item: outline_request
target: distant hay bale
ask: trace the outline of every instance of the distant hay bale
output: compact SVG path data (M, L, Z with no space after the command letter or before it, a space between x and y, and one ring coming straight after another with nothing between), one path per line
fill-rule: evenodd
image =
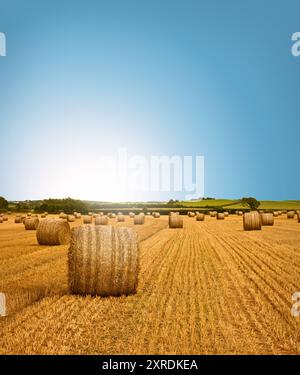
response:
M224 212L224 216L227 217L229 216L229 213L228 212Z
M88 216L93 216L93 212L88 212Z
M32 216L31 212L28 212L27 215L29 217L31 217Z
M158 212L153 212L153 214L152 214L154 218L160 218L160 213Z
M62 212L61 212L59 216L60 219L67 219L67 214L66 214Z
M20 216L16 216L14 222L17 223L22 223L22 218Z
M224 213L217 213L217 217L216 215L217 220L224 220L225 218L225 217Z
M129 216L130 218L134 218L135 216L136 215L132 212L129 212Z
M195 213L193 212L188 212L188 217L195 217Z
M134 220L134 225L143 225L145 221L145 216L142 214L138 214L140 215L135 215Z
M85 295L114 296L127 295L136 293L138 283L139 261L139 247L137 234L133 229L126 227L102 226L89 226L82 226L72 229L71 240L68 256L68 280L70 293Z
M293 219L295 215L295 212L293 211L288 211L287 214L287 219Z
M280 214L276 211L273 212L274 217L278 217L279 215Z
M242 216L243 215L243 211L238 211L238 216Z
M248 231L249 230L261 230L261 217L259 213L257 212L248 212L243 215L243 224L244 230Z
M210 213L210 217L217 217L217 212L215 211L211 211Z
M204 213L200 213L196 215L196 221L204 221L205 219L205 214Z
M38 243L41 245L48 245L52 246L59 245L63 245L69 243L71 235L70 230L70 226L66 220L62 219L45 219L39 223L36 234Z
M90 216L86 216L86 214L83 218L83 224L91 224L92 222L92 216L88 215Z
M76 219L81 219L81 213L77 213L74 215Z
M33 218L29 217L24 220L24 225L26 230L36 230L39 224L39 219L35 217Z
M116 214L114 213L112 213L111 216L111 218L116 218Z
M71 215L68 215L67 217L67 221L70 222L75 222L75 216Z
M273 226L274 224L274 217L272 213L262 213L264 214L260 214L261 218L261 225L264 226Z
M125 222L125 216L121 214L118 214L117 217L117 222Z
M106 216L97 216L95 219L95 225L108 225L108 217Z
M170 215L169 218L169 228L183 228L183 217L179 215Z
M3 222L5 221L8 221L8 217L5 215L2 216Z

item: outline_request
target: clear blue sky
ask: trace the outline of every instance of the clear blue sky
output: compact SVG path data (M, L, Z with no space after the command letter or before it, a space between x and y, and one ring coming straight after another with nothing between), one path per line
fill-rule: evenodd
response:
M0 131L1 147L0 170L0 195L12 200L42 198L52 196L72 196L84 199L103 199L101 188L91 189L94 162L98 154L114 152L120 147L127 147L132 154L159 155L205 155L205 196L234 198L244 196L254 196L260 199L300 199L299 152L300 128L299 123L300 59L291 55L291 35L300 29L300 2L272 0L218 0L150 0L97 1L55 0L49 1L27 0L0 0L0 31L7 35L7 57L0 57ZM146 195L142 199L152 198Z

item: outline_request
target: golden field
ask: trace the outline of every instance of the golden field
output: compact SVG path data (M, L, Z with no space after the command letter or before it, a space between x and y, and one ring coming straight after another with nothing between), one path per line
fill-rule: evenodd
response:
M261 231L243 232L242 218L234 215L220 221L207 216L204 222L198 222L193 218L184 217L184 229L169 229L167 215L157 219L146 217L145 225L135 227L132 220L127 217L125 223L110 219L110 224L121 226L130 226L137 230L140 241L140 268L138 294L126 297L85 297L68 295L67 278L67 246L37 246L35 231L25 231L23 224L14 224L12 214L7 222L0 225L0 292L6 293L9 316L0 318L0 354L267 354L278 353L287 354L300 353L300 319L291 316L292 294L300 289L300 225L296 219L287 220L285 215L275 218L274 227L263 227ZM80 225L83 220L76 220L71 226Z

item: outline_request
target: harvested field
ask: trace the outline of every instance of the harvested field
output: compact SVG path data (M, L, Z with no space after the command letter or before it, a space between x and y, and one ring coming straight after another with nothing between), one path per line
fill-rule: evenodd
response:
M0 227L0 291L6 294L9 316L0 318L0 354L235 354L300 353L300 320L291 315L292 294L300 289L300 224L295 220L277 216L273 227L263 227L261 231L243 231L243 217L234 215L220 221L208 216L201 222L185 217L183 229L168 229L168 216L158 218L146 217L144 226L135 226L132 220L120 222L110 218L109 225L130 227L137 231L140 242L140 266L139 283L136 295L115 298L87 297L67 295L67 245L53 247L37 245L35 231L27 231L21 226L15 225L13 216ZM71 227L80 225L80 221L70 223Z

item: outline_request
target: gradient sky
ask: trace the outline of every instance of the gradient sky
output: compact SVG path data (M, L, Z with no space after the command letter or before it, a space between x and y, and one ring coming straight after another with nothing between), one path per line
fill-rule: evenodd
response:
M0 194L10 200L33 199L70 196L85 199L109 200L133 198L118 194L123 188L112 185L108 192L101 189L101 177L95 167L95 162L101 154L115 154L120 147L126 147L131 154L154 155L203 155L205 159L205 196L235 198L253 195L259 199L300 199L299 152L300 127L299 121L300 59L291 55L291 35L300 29L300 1L252 0L206 0L150 0L97 1L53 0L49 1L27 0L0 0L0 31L7 35L7 57L0 57L0 139L1 143L0 174ZM183 198L182 194L145 194L137 195L136 200Z

